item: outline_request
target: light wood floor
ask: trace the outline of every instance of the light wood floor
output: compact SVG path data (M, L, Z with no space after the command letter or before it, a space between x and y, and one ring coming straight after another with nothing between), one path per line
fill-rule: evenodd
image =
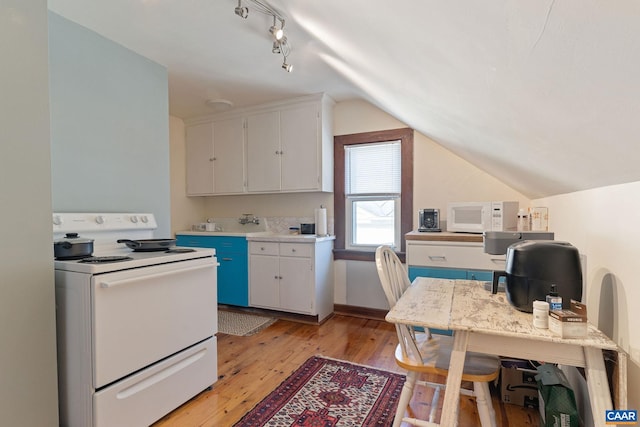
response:
M308 358L314 355L321 355L403 373L396 365L393 356L397 340L394 327L386 322L341 315L336 315L320 326L280 319L268 328L253 336L241 337L218 334L218 368L219 379L210 391L205 391L155 423L154 427L180 426L193 427L199 426L218 427L231 426L259 402ZM493 400L498 426L539 426L537 411L503 403L495 394ZM471 398L462 396L459 423L461 427L479 425L475 403ZM430 408L431 390L417 386L411 406L418 417L425 417Z

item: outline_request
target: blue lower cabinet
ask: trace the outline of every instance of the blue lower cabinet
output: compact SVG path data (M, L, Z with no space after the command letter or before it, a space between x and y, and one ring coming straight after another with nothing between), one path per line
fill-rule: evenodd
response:
M467 273L467 279L470 280L487 281L491 282L493 279L493 273L492 271L480 270L468 270Z
M219 265L217 273L218 286L217 287L218 303L237 306L248 307L248 246L246 238L242 237L218 236L203 236L183 235L177 234L177 246L215 248Z
M410 280L413 281L417 277L430 277L446 279L467 279L467 270L444 268L421 267L413 266L409 266L408 273Z

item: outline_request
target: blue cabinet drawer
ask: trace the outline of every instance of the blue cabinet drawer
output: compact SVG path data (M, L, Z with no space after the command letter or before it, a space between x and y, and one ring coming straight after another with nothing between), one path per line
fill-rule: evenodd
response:
M204 236L182 235L178 234L176 245L181 246L198 247L215 248L219 252L233 252L246 253L248 243L245 237L223 236Z

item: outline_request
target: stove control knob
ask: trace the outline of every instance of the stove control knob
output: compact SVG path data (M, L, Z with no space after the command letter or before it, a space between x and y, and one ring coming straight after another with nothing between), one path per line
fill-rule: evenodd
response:
M105 219L104 217L100 215L95 218L95 222L98 224L103 224L105 223Z
M138 217L134 215L135 216L131 216L130 218L131 222L135 224L136 223L138 222Z
M55 215L54 217L53 215L53 224L58 226L62 224L62 220L60 216L59 215Z
M141 218L141 220L143 223L147 223L148 221L148 217L145 215L144 214Z

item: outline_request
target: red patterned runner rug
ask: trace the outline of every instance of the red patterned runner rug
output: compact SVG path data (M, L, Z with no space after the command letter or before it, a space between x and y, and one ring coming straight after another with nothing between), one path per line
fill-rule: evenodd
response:
M399 398L405 379L404 375L333 359L329 359L315 356L309 359L239 421L233 427L257 427L268 426L279 427L300 426L304 427L377 426L390 426L394 417Z

